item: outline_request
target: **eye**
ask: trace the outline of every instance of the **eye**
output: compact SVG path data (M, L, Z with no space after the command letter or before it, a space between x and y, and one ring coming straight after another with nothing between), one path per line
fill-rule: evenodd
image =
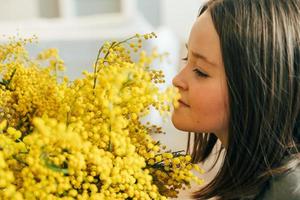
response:
M181 59L184 61L187 61L188 60L188 56L185 57Z
M196 68L197 69L193 69L193 70L198 76L206 78L210 76L200 70Z

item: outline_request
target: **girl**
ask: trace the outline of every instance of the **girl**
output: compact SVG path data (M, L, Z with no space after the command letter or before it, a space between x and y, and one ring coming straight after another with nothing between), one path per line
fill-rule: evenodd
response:
M180 106L173 111L172 122L176 128L190 132L194 132L192 144L189 136L188 151L192 145L191 153L194 162L203 162L209 157L218 139L223 143L220 152L225 150L225 156L220 169L215 178L205 187L193 194L193 198L204 199L215 197L222 199L291 200L300 200L300 158L299 154L300 134L300 0L212 0L204 5L191 31L187 46L188 50L186 64L179 74L173 79L173 84L178 88L181 95L179 102Z

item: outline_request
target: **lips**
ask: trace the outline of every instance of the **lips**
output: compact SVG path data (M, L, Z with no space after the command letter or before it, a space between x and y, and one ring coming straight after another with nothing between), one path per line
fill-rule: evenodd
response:
M181 104L180 105L187 107L191 107L189 105L182 100L181 99L177 101Z

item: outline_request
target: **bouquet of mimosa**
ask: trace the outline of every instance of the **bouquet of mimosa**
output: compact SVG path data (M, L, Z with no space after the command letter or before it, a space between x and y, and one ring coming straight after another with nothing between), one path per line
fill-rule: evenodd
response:
M100 49L91 72L83 71L83 77L71 81L62 75L65 66L56 49L48 49L39 53L36 58L31 58L26 49L26 44L33 42L35 38L28 39L10 38L7 43L0 45L0 169L0 199L48 199L115 199L164 199L177 196L179 190L189 186L192 181L203 182L190 171L194 169L201 171L196 165L191 163L191 157L181 152L175 152L167 151L162 144L151 137L152 134L162 132L161 128L147 123L142 123L140 119L149 114L149 109L153 107L163 114L170 112L172 105L177 103L178 93L174 88L169 88L165 91L160 91L156 85L164 82L164 74L160 71L151 69L152 62L163 57L155 52L147 53L141 50L142 44L144 40L156 37L155 33L141 35L137 34L123 41L105 42ZM134 62L131 56L134 51L139 58Z

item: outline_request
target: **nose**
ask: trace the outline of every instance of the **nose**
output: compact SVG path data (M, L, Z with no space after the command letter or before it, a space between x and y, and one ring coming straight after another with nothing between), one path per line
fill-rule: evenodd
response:
M188 85L184 78L184 69L182 70L173 78L172 82L173 86L174 86L181 90L186 90L188 89Z

